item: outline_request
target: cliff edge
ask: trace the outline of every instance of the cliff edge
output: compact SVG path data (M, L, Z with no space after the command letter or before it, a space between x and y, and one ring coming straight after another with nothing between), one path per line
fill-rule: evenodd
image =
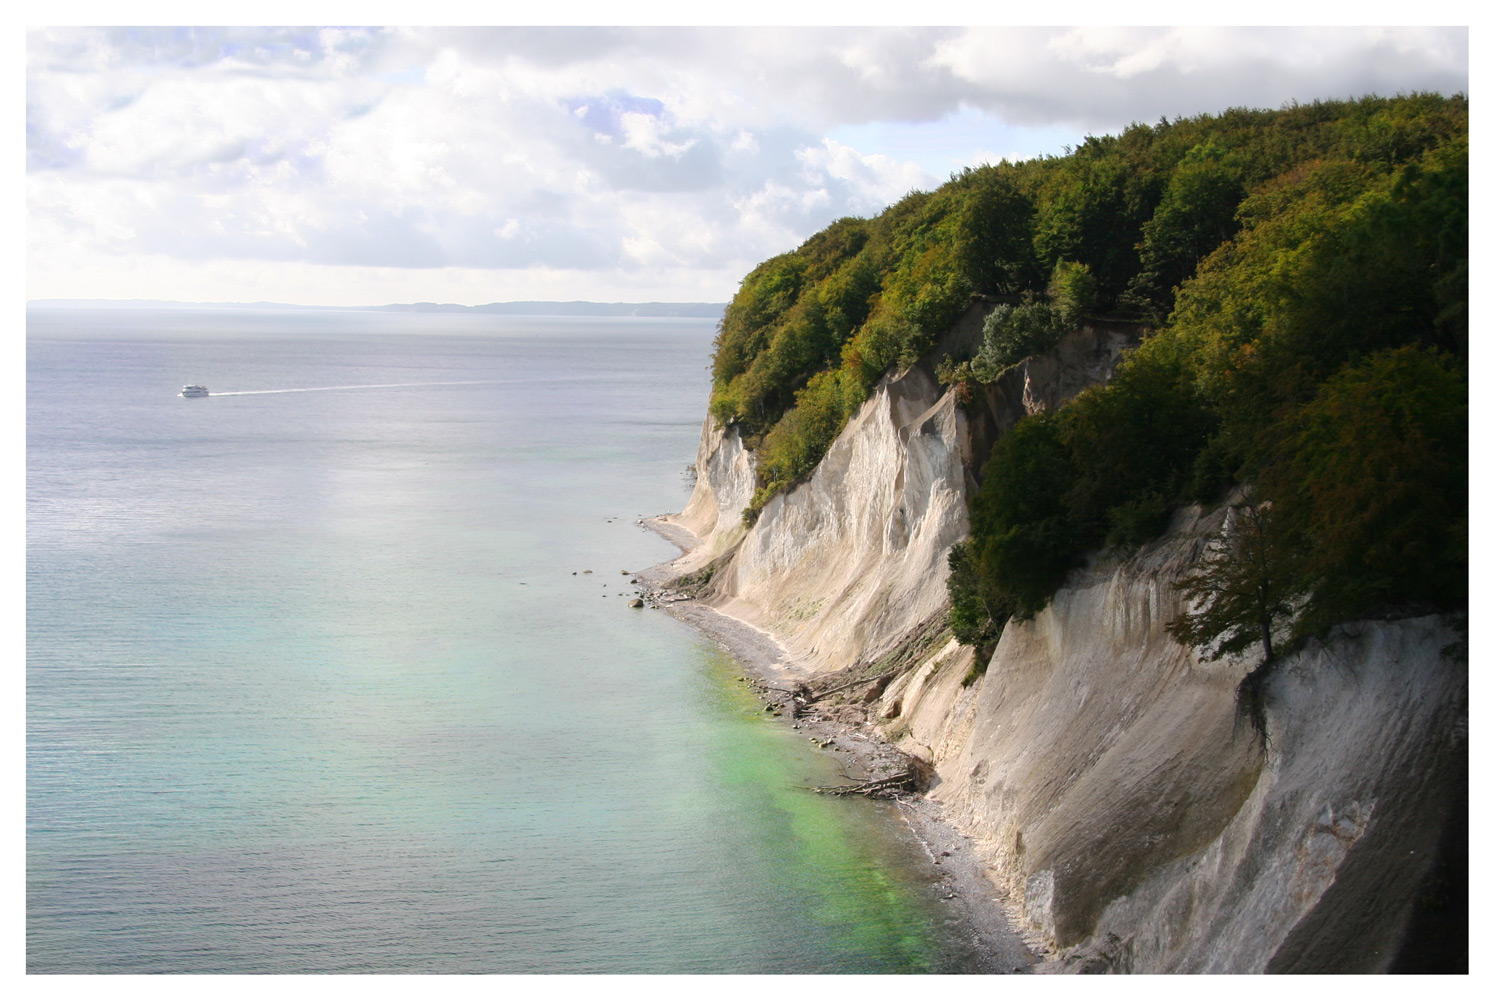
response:
M1127 337L1090 327L1070 335L1050 356L1022 363L993 384L973 417L920 366L883 378L805 483L772 498L749 528L739 515L755 488L754 459L733 427L703 426L694 493L684 513L660 520L692 544L670 572L693 583L702 603L770 634L785 649L789 675L828 690L827 678L876 681L844 693L843 720L864 724L931 765L930 797L973 842L1018 922L1050 951L1047 970L1148 972L1381 971L1413 966L1426 926L1457 925L1457 892L1436 887L1458 847L1459 809L1466 810L1467 668L1462 633L1442 616L1350 623L1280 662L1266 687L1264 736L1243 719L1236 688L1255 661L1248 655L1208 664L1163 629L1184 609L1174 583L1195 564L1224 511L1184 510L1162 537L1123 559L1092 558L1031 621L1009 623L988 662L937 632L946 607L947 553L968 534L967 495L991 441L1024 413L1051 408L1113 371Z

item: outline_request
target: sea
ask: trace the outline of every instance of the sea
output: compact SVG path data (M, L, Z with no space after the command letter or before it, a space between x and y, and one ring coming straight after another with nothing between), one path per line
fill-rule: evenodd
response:
M972 969L972 946L936 896L928 858L890 804L817 795L807 788L839 781L835 762L756 701L729 654L661 610L630 608L630 575L677 552L638 520L684 507L707 397L714 322L697 318L540 317L255 308L52 308L28 310L26 350L26 971L35 973L945 973ZM185 383L206 384L208 398L182 398Z

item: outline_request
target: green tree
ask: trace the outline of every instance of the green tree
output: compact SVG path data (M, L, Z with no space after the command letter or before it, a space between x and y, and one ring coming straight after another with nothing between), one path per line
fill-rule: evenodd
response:
M995 622L1011 616L1027 620L1047 605L1089 540L1075 530L1063 499L1074 483L1074 470L1058 417L1040 412L1025 418L997 441L983 473L984 482L971 503L971 557L980 579L980 596Z
M1170 311L1176 287L1191 276L1201 260L1236 232L1235 211L1245 192L1236 164L1223 150L1209 143L1193 147L1171 174L1164 195L1151 219L1143 225L1139 253L1141 270L1132 280L1125 301L1144 315L1158 321Z
M1061 260L1054 266L1048 287L1049 300L1053 309L1068 326L1076 326L1094 307L1097 294L1097 286L1090 268L1082 263Z
M1230 509L1223 528L1213 539L1199 567L1176 584L1193 606L1165 628L1178 642L1195 648L1206 661L1244 652L1259 644L1262 650L1262 661L1245 674L1237 688L1237 704L1263 739L1268 737L1264 686L1277 661L1276 638L1291 626L1301 593L1302 546L1270 502L1246 501Z
M1462 366L1443 353L1410 345L1380 353L1333 376L1287 423L1291 430L1277 457L1263 472L1262 482L1279 500L1282 515L1309 544L1301 569L1312 589L1298 632L1319 633L1332 623L1372 612L1410 606L1456 607L1467 603L1468 584L1468 385Z
M1072 521L1119 550L1151 539L1165 527L1169 513L1191 479L1194 463L1215 422L1200 399L1183 364L1166 340L1153 340L1133 350L1107 385L1083 391L1059 412L1074 467L1073 485L1063 499Z
M844 391L845 372L831 369L815 375L797 395L795 403L769 431L758 449L758 474L761 484L742 516L749 524L773 496L807 477L814 469L860 400Z
M1149 169L1142 150L1128 150L1128 136L1090 137L1071 156L1043 165L1047 172L1038 189L1033 230L1034 248L1045 272L1062 260L1079 261L1090 267L1095 278L1099 307L1111 307L1140 267L1134 248L1140 239L1142 225L1152 214L1161 192L1162 178Z
M980 593L980 578L970 554L968 542L953 546L948 557L949 576L947 584L951 602L949 621L952 633L959 643L978 648L993 644L999 638L1003 623L995 622Z
M954 238L960 258L960 267L977 293L998 295L1015 295L1030 287L1039 272L1032 237L1034 207L1029 196L1020 190L1016 169L1009 164L967 169L952 179L951 186L963 194L963 202L955 220Z
M1017 305L1000 304L985 318L982 329L982 344L971 364L971 370L979 381L992 382L1007 369L1029 357L1051 350L1072 327L1048 304L1030 299Z
M1231 508L1221 531L1213 537L1199 568L1176 584L1193 607L1165 627L1182 644L1198 649L1205 659L1214 660L1228 654L1239 654L1258 644L1263 650L1262 667L1268 669L1275 659L1275 638L1294 616L1293 599L1300 595L1300 548L1294 544L1270 504L1247 501Z

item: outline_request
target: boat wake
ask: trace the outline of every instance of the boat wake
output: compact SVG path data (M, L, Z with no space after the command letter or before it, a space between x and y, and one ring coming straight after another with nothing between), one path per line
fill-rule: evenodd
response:
M499 380L468 380L466 381L446 381L329 386L279 389L212 392L213 397L226 396L292 393L368 389L491 384Z

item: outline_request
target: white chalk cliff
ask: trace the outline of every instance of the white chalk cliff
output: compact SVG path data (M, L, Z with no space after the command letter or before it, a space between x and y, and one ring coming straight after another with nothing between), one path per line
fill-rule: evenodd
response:
M1267 688L1268 745L1240 718L1234 691L1253 659L1204 663L1163 630L1182 608L1173 584L1195 561L1223 511L1179 513L1167 534L1123 560L1099 559L1072 574L1046 611L1006 629L983 674L972 677L973 652L951 641L892 679L867 714L884 735L931 764L936 777L928 793L972 841L1026 932L1049 947L1056 968L1149 972L1384 971L1401 951L1418 897L1466 784L1467 686L1458 630L1439 618L1354 623L1280 663ZM733 428L704 424L691 503L668 522L691 532L699 543L674 566L680 574L715 566L702 600L777 637L800 676L811 677L876 660L946 607L947 552L968 534L966 503L980 449L971 438L999 434L1023 413L1056 405L1112 372L1126 338L1112 331L1086 329L1067 338L1051 356L1024 363L987 390L982 427L920 367L884 379L834 443L808 482L773 498L749 529L739 516L754 490L754 460Z

